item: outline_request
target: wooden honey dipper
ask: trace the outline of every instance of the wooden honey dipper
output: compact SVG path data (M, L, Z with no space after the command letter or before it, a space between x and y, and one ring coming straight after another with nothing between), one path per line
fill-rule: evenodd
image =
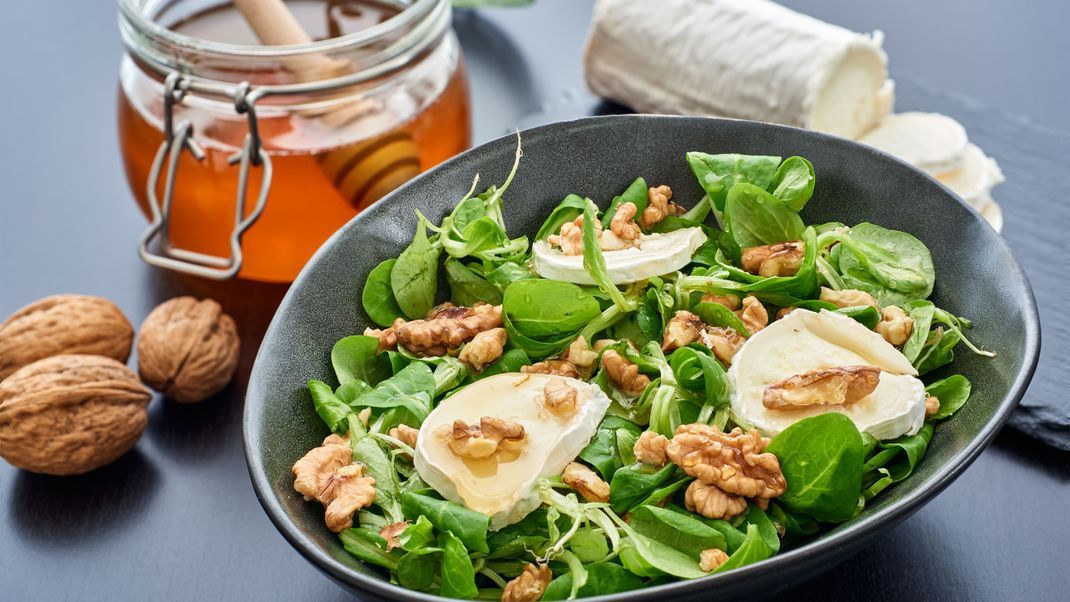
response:
M421 172L418 148L407 130L399 128L386 135L342 146L321 154L317 160L324 172L343 196L359 211ZM311 38L282 0L232 0L262 45L291 45L312 43ZM303 81L314 81L353 72L357 69L350 61L332 58L322 53L314 53L284 58L283 65ZM343 126L377 108L376 104L366 99L359 99L328 112L315 114L326 124L335 127Z

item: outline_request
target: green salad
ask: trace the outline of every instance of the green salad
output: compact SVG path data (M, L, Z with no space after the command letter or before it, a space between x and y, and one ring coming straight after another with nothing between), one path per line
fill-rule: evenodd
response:
M910 476L925 454L935 429L966 403L972 387L961 374L933 380L926 375L953 362L957 349L990 356L965 336L971 323L929 302L936 276L929 250L913 235L872 224L806 223L800 214L815 190L815 169L805 158L688 152L684 157L704 194L678 205L670 188L639 178L595 201L573 194L561 199L532 238L506 229L506 193L520 164L520 147L506 182L476 194L478 179L438 225L421 215L412 241L399 256L381 262L357 287L367 320L379 326L337 341L331 352L334 379L309 381L312 404L332 434L293 466L295 490L323 506L325 522L347 551L402 587L455 599L555 600L614 593L722 572L761 561L856 516L885 489Z

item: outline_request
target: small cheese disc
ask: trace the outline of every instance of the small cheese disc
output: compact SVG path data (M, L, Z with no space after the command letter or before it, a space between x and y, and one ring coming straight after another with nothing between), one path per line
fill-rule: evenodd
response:
M691 227L661 234L645 234L640 237L638 246L616 251L602 251L609 279L615 284L626 284L674 272L686 266L696 251L708 239L700 227ZM551 246L545 241L538 241L533 246L534 269L543 278L585 285L597 284L588 271L583 267L583 255L568 255Z
M547 411L542 402L545 384L558 376L541 374L506 373L481 379L461 389L441 402L422 423L415 448L414 466L422 479L444 497L490 517L492 529L497 529L520 520L541 504L534 485L540 477L559 475L568 463L574 460L594 436L611 402L599 387L576 379L564 378L568 385L577 390L577 411L571 415L559 416ZM470 425L478 425L484 415L520 423L525 429L526 441L517 452L497 454L487 459L473 460L458 456L447 444L454 420L461 420Z
M959 169L962 164L968 143L967 135L963 126L950 117L935 113L908 112L889 115L878 126L861 136L858 141L894 155L932 175L947 173Z
M860 431L867 432L878 439L884 440L917 433L924 422L926 396L923 383L916 377L916 371L906 357L875 332L846 316L824 310L819 313L797 309L751 336L734 357L728 375L733 410L767 436L774 436L799 420L822 413L839 412L850 418ZM782 410L766 408L762 401L766 385L810 371L852 365L869 365L881 369L879 384L872 393L853 403L841 406L821 405Z
M959 169L939 175L936 178L947 186L973 207L980 210L989 199L992 188L1004 181L1004 177L997 163L974 144L968 144Z

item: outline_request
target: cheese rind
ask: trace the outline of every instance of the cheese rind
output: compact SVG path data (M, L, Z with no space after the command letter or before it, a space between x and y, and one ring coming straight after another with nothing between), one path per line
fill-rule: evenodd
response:
M586 446L594 435L611 402L600 388L577 379L565 378L566 383L578 390L578 408L575 414L565 417L555 416L542 406L543 390L547 381L559 377L543 374L506 373L484 378L469 385L442 401L421 425L415 449L414 465L421 478L446 499L488 515L495 530L520 520L541 504L534 485L540 477L557 476ZM518 422L525 427L526 443L517 454L500 454L485 460L467 460L456 455L448 446L448 435L454 420L460 419L469 424L477 424L484 415Z
M708 239L700 227L690 227L662 234L641 234L639 246L615 251L603 251L607 274L614 284L626 284L674 272L688 265L696 250ZM585 285L597 284L588 271L583 267L583 255L568 255L552 247L545 241L538 241L532 247L535 272L544 278Z
M751 336L736 355L728 372L732 409L766 435L774 436L799 420L822 413L839 412L849 417L859 429L883 440L916 433L924 423L926 393L916 371L906 357L879 335L849 317L827 311L819 313L798 309ZM800 409L774 410L765 407L762 401L765 386L789 377L815 370L850 365L870 365L881 369L880 382L871 394L851 404L843 406L819 405Z
M646 0L599 0L595 7L584 57L585 80L594 93L616 100L640 112L721 116L779 123L821 130L853 139L872 127L891 108L885 56L880 33L868 37L793 11L768 0L660 0L655 11Z

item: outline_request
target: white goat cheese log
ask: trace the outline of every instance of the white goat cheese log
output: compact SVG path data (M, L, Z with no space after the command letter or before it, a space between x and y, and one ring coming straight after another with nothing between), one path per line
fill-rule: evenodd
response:
M818 130L856 139L892 111L893 85L887 78L887 57L881 48L882 34L862 35L795 12L766 0L597 0L584 58L585 76L591 90L641 112L712 115L780 123Z

